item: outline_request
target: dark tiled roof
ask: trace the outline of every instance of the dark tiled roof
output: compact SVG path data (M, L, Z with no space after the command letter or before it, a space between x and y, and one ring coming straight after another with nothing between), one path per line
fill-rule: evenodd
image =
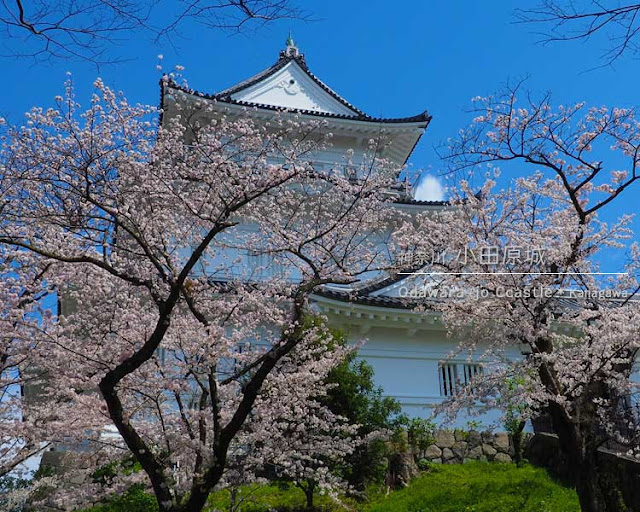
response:
M289 56L281 52L279 60L271 67L232 87L215 94L204 93L191 89L186 88L165 77L159 84L190 94L224 103L246 107L255 107L268 110L293 112L313 116L378 123L405 123L420 122L425 123L425 127L429 124L431 117L426 111L413 116L398 118L391 118L373 117L368 115L354 106L339 95L320 80L309 70L302 55ZM340 114L301 109L287 109L277 106L240 101L232 99L232 95L247 88L272 75L291 61L295 61L306 74L319 86L340 103L354 112L354 114Z
M451 202L447 201L430 201L426 200L406 199L399 199L394 202L397 204L415 205L432 206L449 206Z
M357 289L358 294L368 295L374 292L381 290L385 288L401 281L408 277L404 274L395 273L383 278L375 281L363 287ZM408 269L407 268L406 272L415 272L419 271L421 267L414 268Z
M417 299L397 297L377 296L371 296L370 294L401 280L407 276L393 276L369 286L354 290L337 290L324 287L315 292L315 295L353 304L358 304L407 310L419 307L431 309L438 299L427 298ZM570 296L568 291L562 294L552 298L554 309L558 314L577 311L590 305L591 301ZM599 306L608 309L618 307L626 303L625 299L604 299L598 301ZM640 298L634 298L629 299L636 303L640 302Z
M314 292L314 295L337 300L342 302L375 306L402 309L411 309L421 304L420 302L408 299L396 297L372 297L362 293L358 292L340 291L323 288Z
M418 301L397 297L371 296L371 294L392 285L400 282L408 277L407 274L393 273L387 276L369 283L364 286L348 291L333 290L325 288L316 294L340 300L358 303L390 307L410 308L418 305ZM403 270L403 272L416 272L421 270L424 265L417 265Z

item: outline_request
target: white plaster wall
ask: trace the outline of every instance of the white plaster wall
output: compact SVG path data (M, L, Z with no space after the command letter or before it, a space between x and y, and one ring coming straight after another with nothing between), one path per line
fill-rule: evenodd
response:
M374 327L364 335L360 334L360 330L354 327L346 330L350 341L354 343L366 338L367 342L359 352L360 356L374 368L374 378L377 385L383 388L385 396L390 396L399 401L405 413L412 417L431 418L434 412L434 407L443 402L444 398L440 394L439 363L448 358L455 347L455 341L447 339L445 331L438 330L420 330L415 333L409 333L407 328ZM454 423L445 425L442 417L432 418L435 422L444 426L466 428L469 421L479 421L484 426L501 428L501 412L497 410L480 416L462 412ZM451 358L451 362L465 363L467 355ZM515 358L519 357L519 353L515 348L510 355ZM341 324L336 317L329 323ZM485 364L485 371L491 370Z
M232 99L236 100L281 107L348 115L354 115L353 111L334 98L314 82L295 62L291 61L280 70L262 81L233 95Z

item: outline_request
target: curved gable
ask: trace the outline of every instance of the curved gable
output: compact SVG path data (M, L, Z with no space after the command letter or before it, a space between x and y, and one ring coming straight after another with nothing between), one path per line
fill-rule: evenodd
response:
M336 99L314 81L307 72L302 69L295 59L291 59L288 63L276 72L254 84L231 95L232 100L261 105L267 105L281 108L303 110L345 115L359 115L356 111L350 109Z

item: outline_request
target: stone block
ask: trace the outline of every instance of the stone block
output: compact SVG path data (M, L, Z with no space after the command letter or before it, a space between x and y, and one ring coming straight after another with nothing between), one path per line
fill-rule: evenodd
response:
M447 461L455 458L455 454L453 452L451 448L444 448L442 452L442 457L444 461Z
M482 442L485 444L491 444L493 441L494 434L490 431L485 431L481 433Z
M456 440L454 435L451 431L441 430L436 435L436 440L435 444L440 448L443 449L452 447Z
M483 451L482 446L477 446L472 448L468 451L467 456L470 459L478 460L483 454Z
M456 441L465 441L465 443L468 436L468 434L466 431L460 430L455 430L454 432L454 436Z
M467 446L468 446L466 441L456 441L453 446L452 449L453 452L456 457L457 458L461 460L465 458L466 456L467 450Z
M494 458L493 460L496 462L503 462L508 463L512 462L512 457L505 453L497 453Z
M435 445L430 445L426 450L424 454L425 458L430 459L438 458L442 456L442 451L438 446L434 444Z
M494 443L493 441L494 446L498 451L505 452L509 452L510 446L509 437L507 433L496 433L494 436Z
M482 450L484 454L490 457L492 457L496 455L497 451L491 444L486 443L482 445Z
M480 432L476 431L470 431L468 434L467 439L466 439L468 443L470 448L474 448L481 445L482 443L482 438Z

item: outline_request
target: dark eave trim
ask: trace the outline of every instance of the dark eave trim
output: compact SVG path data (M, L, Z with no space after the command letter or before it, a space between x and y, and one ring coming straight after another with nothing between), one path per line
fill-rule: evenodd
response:
M443 207L450 206L450 201L434 201L426 200L404 199L399 199L393 202L396 204L406 205L429 206L436 206Z
M313 291L313 295L326 298L331 299L350 304L356 304L381 307L410 310L422 304L418 302L400 298L382 297L372 297L366 296L353 292L340 292L332 290L322 289Z
M414 299L395 297L388 297L382 296L374 297L365 294L370 293L369 288L375 288L376 284L369 287L358 290L348 291L340 291L323 288L314 291L313 295L335 300L347 304L355 304L389 308L403 310L410 310L419 307L433 311L433 306L437 301L434 299ZM592 301L563 296L557 296L553 298L554 310L557 314L568 312L578 311L586 307L591 307ZM608 299L606 298L597 302L605 309L612 309L618 307L627 301L623 299ZM640 299L631 299L635 302L640 302Z
M375 118L362 113L355 115L328 113L302 109L285 109L281 107L270 105L253 103L233 100L228 93L210 94L187 88L177 84L169 78L163 79L159 82L162 90L166 87L201 98L215 101L222 103L248 108L256 108L265 110L294 113L323 118L328 118L371 123L384 124L421 123L420 128L426 129L432 118L427 111L414 116L399 118ZM164 101L164 92L161 92L161 101ZM345 103L345 106L352 108L352 107Z

